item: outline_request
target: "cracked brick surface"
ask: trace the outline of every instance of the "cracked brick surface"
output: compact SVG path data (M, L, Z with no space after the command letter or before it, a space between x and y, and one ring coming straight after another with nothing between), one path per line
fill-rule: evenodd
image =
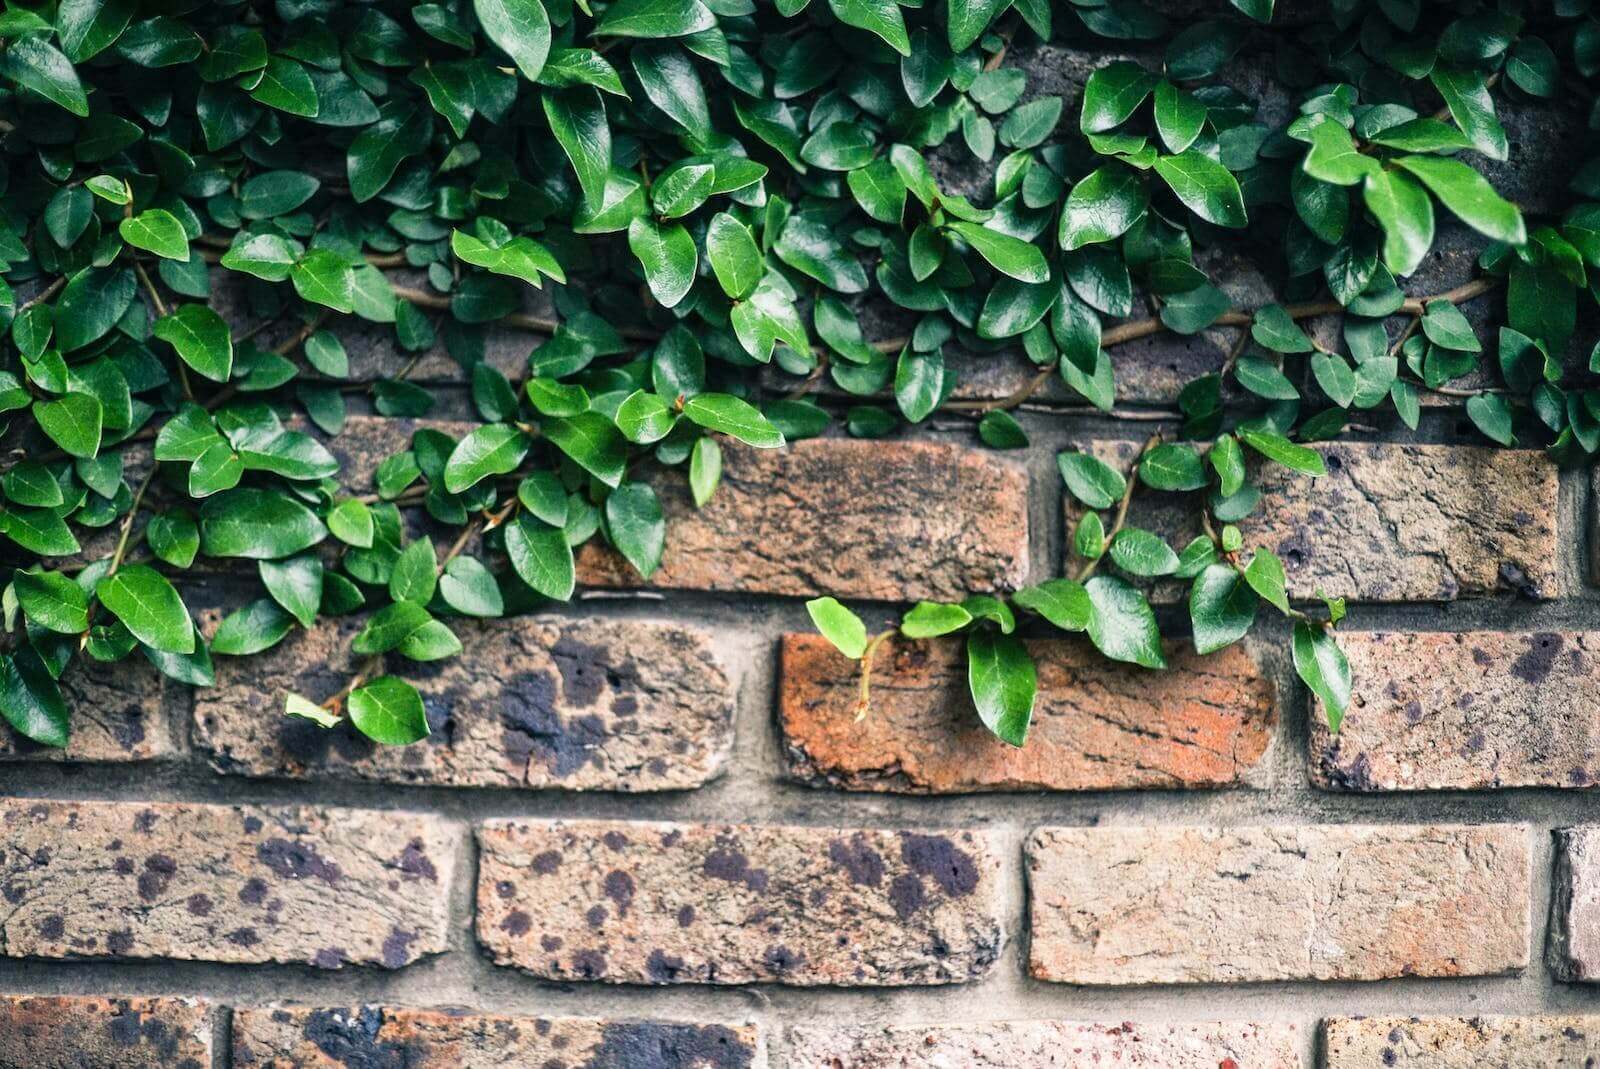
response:
M995 740L976 717L968 690L961 640L890 641L880 648L875 666L871 709L863 721L855 717L860 669L818 634L788 634L782 639L779 714L789 775L812 785L858 790L921 793L1040 789L1065 790L1228 786L1246 782L1267 752L1277 724L1275 687L1251 651L1237 645L1211 657L1196 657L1186 642L1169 644L1170 669L1160 674L1111 663L1080 640L1036 640L1028 644L1038 666L1039 694L1026 746L1020 749Z
M739 446L726 447L722 484L705 508L694 509L682 472L669 471L655 481L671 533L660 570L648 582L654 587L787 595L816 595L894 600L959 599L969 593L1013 589L1026 583L1029 567L1027 477L1020 465L992 451L928 442L813 439L766 451ZM634 586L642 582L617 554L593 542L579 553L579 582L600 586Z
M466 653L427 665L393 658L388 670L414 681L423 698L432 734L420 744L402 747L377 746L345 724L331 731L297 718L276 715L289 689L317 701L339 692L361 659L348 646L359 619L296 632L264 655L218 659L216 686L194 693L194 743L220 772L303 779L352 778L424 785L641 791L686 789L702 785L720 772L732 747L734 702L730 681L718 663L706 632L667 624L549 617L521 617L457 625Z
M539 1069L765 1069L767 1064L762 1036L756 1026L643 1020L485 1015L466 1012L410 1009L369 1005L341 1007L268 1007L240 1009L233 1016L233 1066L256 1069L500 1069L505 1066Z
M163 703L163 683L159 672L143 658L108 665L82 656L74 661L60 679L63 698L72 714L70 744L62 750L36 745L0 721L0 760L37 760L102 763L145 761L173 756L176 749Z
M1342 631L1339 642L1350 662L1355 688L1338 736L1329 734L1323 715L1314 715L1309 764L1313 783L1327 790L1365 791L1594 786L1600 777L1600 632L1544 632L1509 634L1500 632L1396 633Z
M1555 830L1556 853L1547 955L1549 964L1558 977L1565 980L1583 982L1600 981L1600 825L1586 825Z
M193 998L64 996L0 996L0 1069L213 1069L212 1010L208 1003Z
M1039 979L1078 984L1219 983L1278 980L1372 980L1402 976L1481 976L1514 972L1528 965L1531 885L1529 831L1524 825L1419 826L1322 825L1236 828L1160 827L1045 828L1034 833L1027 846L1032 975Z
M1300 1028L1294 1023L1203 1023L1018 1021L963 1025L896 1026L879 1029L804 1027L791 1029L786 1053L788 1069L1059 1069L1107 1066L1150 1069L1218 1069L1219 1065L1247 1069L1302 1069Z
M1252 477L1263 493L1257 510L1240 522L1246 550L1259 545L1273 550L1284 562L1292 597L1312 598L1318 589L1356 601L1446 601L1511 589L1541 599L1558 595L1561 545L1557 537L1559 472L1540 451L1470 446L1354 443L1318 445L1329 474L1315 479L1274 464L1252 463ZM1128 523L1162 533L1179 548L1199 531L1193 496L1150 493L1136 496ZM1140 443L1098 440L1084 447L1122 472L1128 470ZM1069 527L1076 522L1077 506L1065 495ZM1174 597L1174 585L1162 588L1167 601Z
M1600 1062L1600 1016L1557 1016L1385 1017L1335 1017L1323 1022L1324 1069L1367 1069L1380 1066L1401 1069L1590 1069Z
M454 867L453 835L437 817L371 810L50 801L8 799L0 802L0 956L59 958L163 958L234 963L304 963L331 969L356 964L398 968L447 948L447 893Z
M770 982L797 985L896 986L959 983L989 974L1002 947L1000 855L986 833L967 831L908 831L604 821L491 821L481 829L476 933L493 960L547 979L649 984Z

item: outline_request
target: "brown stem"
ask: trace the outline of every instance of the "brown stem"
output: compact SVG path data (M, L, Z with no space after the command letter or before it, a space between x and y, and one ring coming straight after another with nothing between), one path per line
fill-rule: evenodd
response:
M1136 456L1125 477L1125 489L1117 509L1112 526L1104 537L1107 546L1124 525L1137 486L1139 469L1146 454L1162 442L1162 434L1158 431L1146 441ZM1094 574L1105 555L1104 550L1098 557L1084 562L1071 577L1080 583Z
M320 707L330 713L337 715L342 714L345 701L352 693L379 673L384 664L382 655L373 655L366 660L356 674L352 676L347 685L334 695L323 701Z
M67 281L66 276L59 276L44 289L18 307L15 314L19 315L33 307L49 300L63 289Z
M997 410L1008 410L1016 408L1031 398L1049 379L1058 366L1055 361L1041 367L1034 376L1010 394L1002 398L983 401L962 401L948 402L942 406L946 410L971 412L981 414Z
M860 662L860 677L858 699L855 709L855 721L859 722L865 719L870 707L870 696L871 676L879 647L896 633L896 629L890 628L873 637L864 650Z
M114 576L122 563L129 544L130 535L141 506L142 501L155 475L158 466L153 460L150 468L134 494L129 511L123 523L118 541L106 577Z

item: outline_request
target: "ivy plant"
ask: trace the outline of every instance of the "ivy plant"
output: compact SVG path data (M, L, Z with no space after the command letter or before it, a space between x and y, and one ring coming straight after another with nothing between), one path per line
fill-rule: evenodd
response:
M941 415L972 420L977 441L1000 450L1028 444L1015 411L1056 379L1092 414L1148 420L1116 406L1115 348L1135 338L1232 328L1238 340L1216 371L1197 377L1128 470L1076 451L1059 458L1065 487L1080 506L1070 574L1012 594L914 606L897 630L909 639L964 633L976 710L997 736L1021 746L1035 700L1035 669L1018 634L1019 613L1086 637L1108 657L1158 670L1164 655L1148 584L1186 582L1193 644L1205 653L1241 639L1265 607L1291 621L1295 664L1336 725L1351 684L1334 636L1343 603L1292 604L1280 560L1250 540L1257 463L1322 474L1315 443L1364 420L1418 421L1423 397L1459 405L1489 440L1538 442L1569 464L1600 450L1600 396L1565 358L1600 255L1600 162L1580 168L1565 212L1532 221L1482 177L1477 163L1509 156L1500 103L1563 105L1600 75L1600 24L1585 0L1540 5L1331 0L1311 18L1275 25L1272 0L1236 0L1174 25L1136 0L482 0L153 4L138 0L48 0L0 9L0 412L8 421L0 473L4 627L0 714L27 739L63 747L72 726L59 681L81 664L142 656L176 681L209 685L217 656L249 657L328 616L360 614L351 644L360 666L336 694L285 695L285 713L401 745L429 732L421 697L390 665L458 655L458 624L572 597L575 547L602 538L647 580L670 538L655 489L661 469L680 469L697 506L714 499L728 447L770 449L831 431L878 438ZM371 486L349 486L323 436L339 434L350 406L388 416L428 416L437 395L409 378L424 352L453 356L481 423L460 438L427 427L378 465ZM1480 276L1448 293L1406 293L1444 217L1481 233ZM1267 255L1281 300L1235 309L1200 253L1235 244ZM1126 522L1136 491L1190 499L1204 534L1183 546ZM1033 367L1022 387L992 402L956 398L961 368L1004 353ZM183 595L222 571L260 585L204 638ZM876 649L856 614L827 597L810 604L819 628L863 666L863 710ZM1072 103L1033 84L1051 43L1103 56ZM1273 122L1226 74L1275 55L1294 115ZM392 366L357 375L346 345L355 326L382 335ZM1492 293L1506 313L1488 348L1456 305ZM491 334L525 332L532 352L511 377L491 359ZM1301 326L1342 315L1341 345Z

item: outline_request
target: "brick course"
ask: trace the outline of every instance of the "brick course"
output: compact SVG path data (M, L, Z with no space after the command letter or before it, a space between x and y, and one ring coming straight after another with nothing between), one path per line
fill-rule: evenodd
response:
M213 1062L213 1010L205 1001L191 998L0 996L0 1069L211 1069Z
M1474 1016L1468 1017L1409 1017L1334 1018L1323 1023L1324 1069L1365 1069L1374 1065L1404 1069L1482 1069L1493 1066L1551 1069L1592 1069L1600 1057L1600 1017L1562 1016L1535 1017Z

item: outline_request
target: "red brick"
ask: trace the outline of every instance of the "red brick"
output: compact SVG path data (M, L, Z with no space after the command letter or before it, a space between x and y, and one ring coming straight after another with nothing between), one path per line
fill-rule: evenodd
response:
M1169 646L1169 671L1153 672L1109 662L1081 640L1039 640L1028 643L1039 670L1039 696L1026 746L1020 749L995 740L978 720L968 692L964 652L959 640L891 640L878 650L871 709L863 721L855 718L860 669L817 634L789 634L782 641L780 716L789 773L804 782L855 790L921 793L1040 789L1063 790L1229 786L1246 782L1269 748L1277 722L1275 687L1251 652L1236 646L1211 657L1196 657L1185 643Z
M69 996L0 996L0 1069L211 1069L213 1062L213 1013L207 1002L189 998Z
M492 821L480 830L477 936L497 964L514 966L541 978L647 984L771 982L796 985L895 986L958 983L988 974L1002 948L1000 859L986 833L967 831L903 832L782 826L714 825L588 821L546 822Z

